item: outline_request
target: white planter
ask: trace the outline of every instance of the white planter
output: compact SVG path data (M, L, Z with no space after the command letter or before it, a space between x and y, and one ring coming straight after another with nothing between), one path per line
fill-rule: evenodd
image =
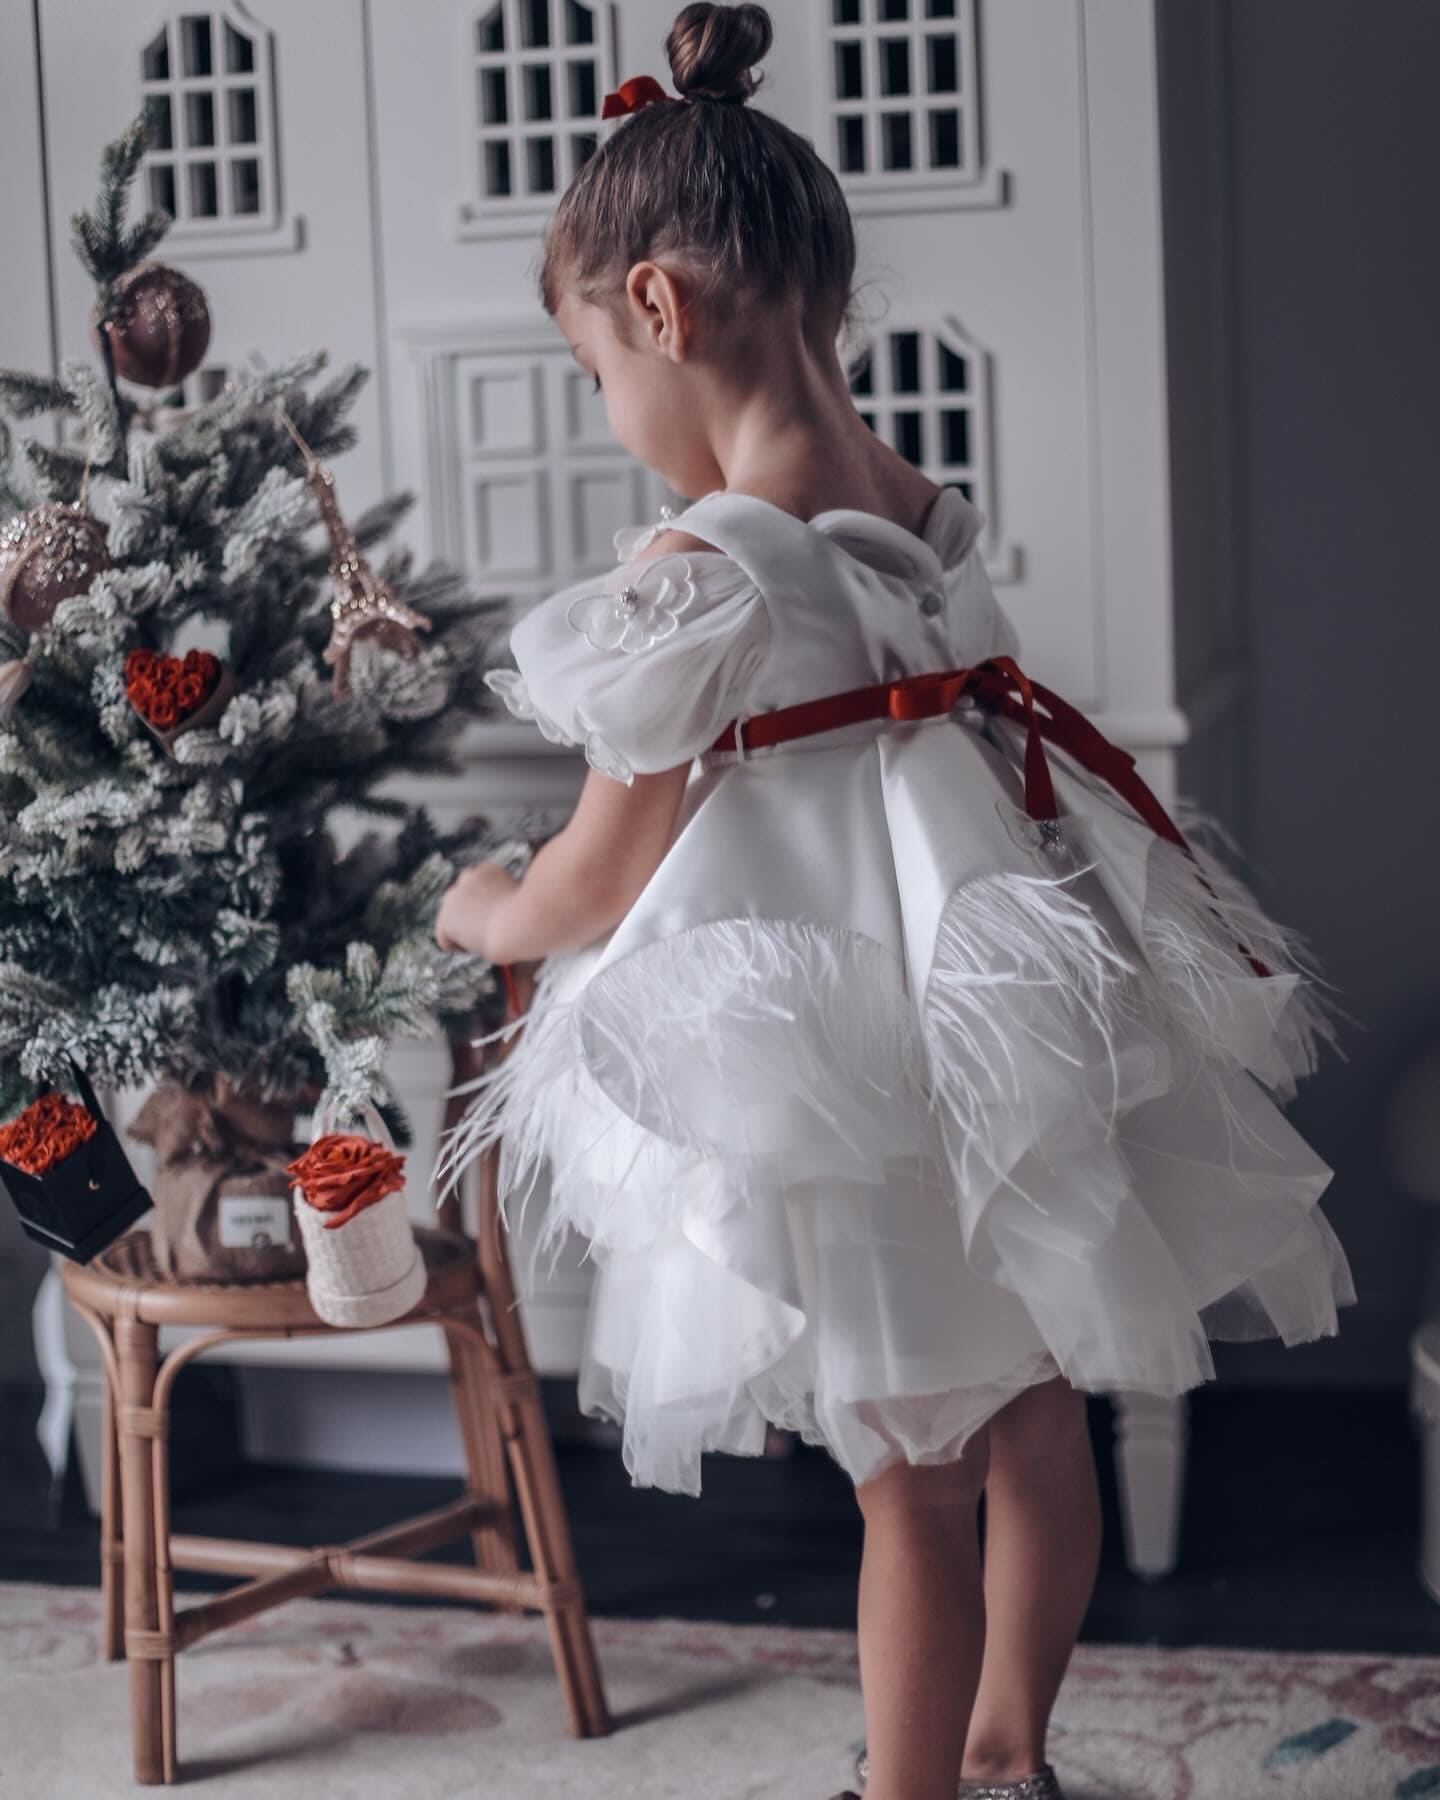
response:
M426 1290L426 1270L411 1227L403 1189L364 1209L342 1226L332 1228L325 1223L327 1215L308 1204L298 1187L294 1192L296 1214L307 1255L307 1291L314 1310L325 1322L342 1327L370 1327L390 1322L411 1310ZM391 1150L394 1143L378 1112L368 1107L364 1116L372 1136ZM312 1134L317 1139L334 1128L327 1116L317 1115Z

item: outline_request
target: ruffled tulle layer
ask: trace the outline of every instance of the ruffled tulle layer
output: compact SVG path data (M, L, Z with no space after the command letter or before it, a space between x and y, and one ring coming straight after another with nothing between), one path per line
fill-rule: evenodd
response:
M523 1030L446 1146L441 1177L498 1138L502 1202L513 1225L537 1197L544 1209L536 1257L578 1230L599 1265L579 1390L583 1409L623 1423L625 1465L636 1483L698 1494L703 1450L759 1454L768 1420L824 1445L859 1483L897 1460L944 1461L1017 1390L1062 1371L1077 1387L1176 1394L1213 1376L1212 1338L1276 1336L1291 1344L1335 1333L1337 1308L1355 1299L1345 1255L1316 1203L1332 1175L1276 1106L1334 1031L1294 936L1280 930L1208 848L1191 859L1094 796L1072 771L1067 856L972 876L947 893L921 984L903 956L862 932L786 919L726 918L693 924L607 961L602 947L552 961ZM1188 810L1193 843L1207 821Z

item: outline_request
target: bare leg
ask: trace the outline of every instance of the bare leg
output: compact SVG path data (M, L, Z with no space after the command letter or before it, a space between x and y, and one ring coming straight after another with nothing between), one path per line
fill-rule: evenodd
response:
M1023 1391L990 1419L991 1451L986 1496L984 1587L988 1624L982 1671L964 1751L963 1775L972 1780L1012 1781L1038 1770L1044 1761L1048 1721L1088 1605L1098 1566L1101 1526L1097 1479L1087 1427L1084 1396L1061 1377Z
M988 1427L971 1437L960 1460L932 1466L897 1465L856 1490L865 1524L859 1595L859 1652L869 1754L866 1800L953 1800L984 1647L985 1619L978 1536L978 1503L986 1475Z

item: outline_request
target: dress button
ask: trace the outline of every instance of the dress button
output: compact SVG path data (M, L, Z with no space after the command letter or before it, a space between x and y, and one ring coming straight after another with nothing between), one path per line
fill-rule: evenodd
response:
M934 588L925 591L920 600L920 610L926 617L933 617L941 612L945 604L943 594Z

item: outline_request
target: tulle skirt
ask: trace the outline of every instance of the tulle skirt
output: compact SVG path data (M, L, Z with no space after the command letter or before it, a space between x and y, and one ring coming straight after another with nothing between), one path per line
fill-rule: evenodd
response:
M703 1451L760 1454L768 1420L826 1448L858 1484L893 1464L945 1461L1015 1392L1061 1373L1079 1388L1177 1394L1212 1377L1211 1339L1276 1336L1291 1344L1332 1334L1354 1291L1345 1254L1317 1203L1332 1174L1279 1109L1335 1030L1300 938L1273 923L1212 846L1213 823L1181 806L1193 858L1156 835L1060 751L1050 757L1063 811L1061 844L1043 839L1021 808L1019 731L995 719L846 732L839 741L747 760L709 759L691 786L673 848L636 906L609 939L546 964L532 1010L444 1148L441 1180L498 1138L502 1208L513 1225L538 1204L537 1259L578 1231L596 1269L578 1392L583 1411L620 1422L631 1481L697 1495Z

